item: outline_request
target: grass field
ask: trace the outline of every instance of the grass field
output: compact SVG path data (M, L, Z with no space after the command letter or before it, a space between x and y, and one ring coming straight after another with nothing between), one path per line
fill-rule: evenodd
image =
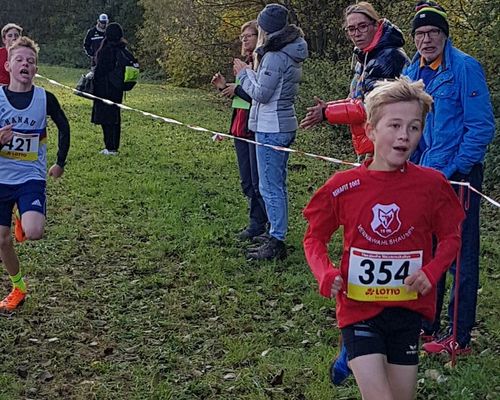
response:
M290 209L289 258L283 262L248 263L244 258L244 247L233 237L247 222L246 204L240 192L232 141L211 142L210 135L159 122L132 112L122 112L122 142L119 157L105 157L97 153L103 147L100 127L90 124L91 102L39 79L38 83L57 95L72 126L72 143L65 174L60 181L48 180L49 205L45 240L16 246L30 286L30 296L20 311L10 319L0 319L0 399L271 399L359 399L354 379L338 389L330 386L327 369L337 352L338 331L334 327L334 303L320 297L303 255L301 241L306 226L300 212L312 194L338 166L292 154L289 173ZM456 369L446 368L447 358L422 358L419 374L418 399L497 399L500 395L498 372L500 321L498 280L500 260L498 211L485 204L481 260L482 284L478 308L478 326L473 342L474 356L459 359ZM229 124L229 108L215 93L144 83L128 94L125 103L143 110L224 132ZM299 132L296 148L341 158L346 158L326 129L311 133ZM42 66L41 73L73 87L81 71ZM49 134L49 162L55 161L57 131L51 123ZM5 272L0 286L5 294L10 288ZM331 252L338 255L341 243L337 235Z

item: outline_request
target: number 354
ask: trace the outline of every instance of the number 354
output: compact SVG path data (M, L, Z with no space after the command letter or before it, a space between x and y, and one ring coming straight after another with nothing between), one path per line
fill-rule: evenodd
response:
M367 285L375 283L379 285L383 285L387 284L393 280L397 281L400 280L403 284L406 277L409 276L410 261L404 261L398 269L398 265L393 265L393 261L386 260L376 264L375 262L369 259L361 260L360 266L364 268L363 274L359 274L359 281L363 284Z

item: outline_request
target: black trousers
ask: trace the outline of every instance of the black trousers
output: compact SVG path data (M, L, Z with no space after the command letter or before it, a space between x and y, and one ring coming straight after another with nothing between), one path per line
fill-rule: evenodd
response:
M121 125L119 124L102 124L105 148L110 151L118 151L119 145L120 145Z

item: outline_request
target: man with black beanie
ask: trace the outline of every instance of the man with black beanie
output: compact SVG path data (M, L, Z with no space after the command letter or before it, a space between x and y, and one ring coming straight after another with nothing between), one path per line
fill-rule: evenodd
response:
M427 116L424 131L418 148L410 159L418 164L440 170L449 180L468 182L473 187L480 191L483 178L483 162L487 147L494 137L495 126L491 102L485 76L481 66L477 60L455 48L449 38L449 28L447 12L434 1L419 1L416 7L416 13L412 22L412 33L417 50L411 64L403 73L413 80L423 79L426 92L434 98L434 107ZM458 354L470 354L470 342L472 329L475 324L477 297L479 281L479 218L480 196L470 191L466 216L462 226L462 239L460 272L459 276L458 315L456 330L456 338L452 337L454 306L455 301L454 290L456 282L455 265L451 266L450 271L453 276L453 283L448 310L449 326L438 336L440 329L440 317L445 289L445 275L438 285L436 318L431 322L424 322L422 337L426 342L422 348L429 353L451 352L454 345Z

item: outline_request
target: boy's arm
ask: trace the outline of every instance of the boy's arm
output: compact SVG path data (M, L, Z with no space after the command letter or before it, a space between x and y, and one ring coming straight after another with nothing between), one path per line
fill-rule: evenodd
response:
M332 287L335 277L340 276L340 271L330 260L328 254L328 244L333 233L338 229L339 225L332 202L332 197L331 192L325 184L312 198L302 213L309 223L304 239L303 243L306 259L319 285L319 291L321 295L330 298L332 295Z
M47 115L51 117L58 129L58 146L57 161L56 163L59 167L64 168L66 161L67 155L69 151L70 143L70 128L69 123L56 97L50 92L46 92L47 100Z
M433 211L432 220L434 224L434 232L438 242L433 259L426 265L422 269L433 286L435 286L444 272L448 269L455 258L461 245L461 233L460 226L465 216L465 214L456 194L444 177L440 176L441 184L433 203Z

